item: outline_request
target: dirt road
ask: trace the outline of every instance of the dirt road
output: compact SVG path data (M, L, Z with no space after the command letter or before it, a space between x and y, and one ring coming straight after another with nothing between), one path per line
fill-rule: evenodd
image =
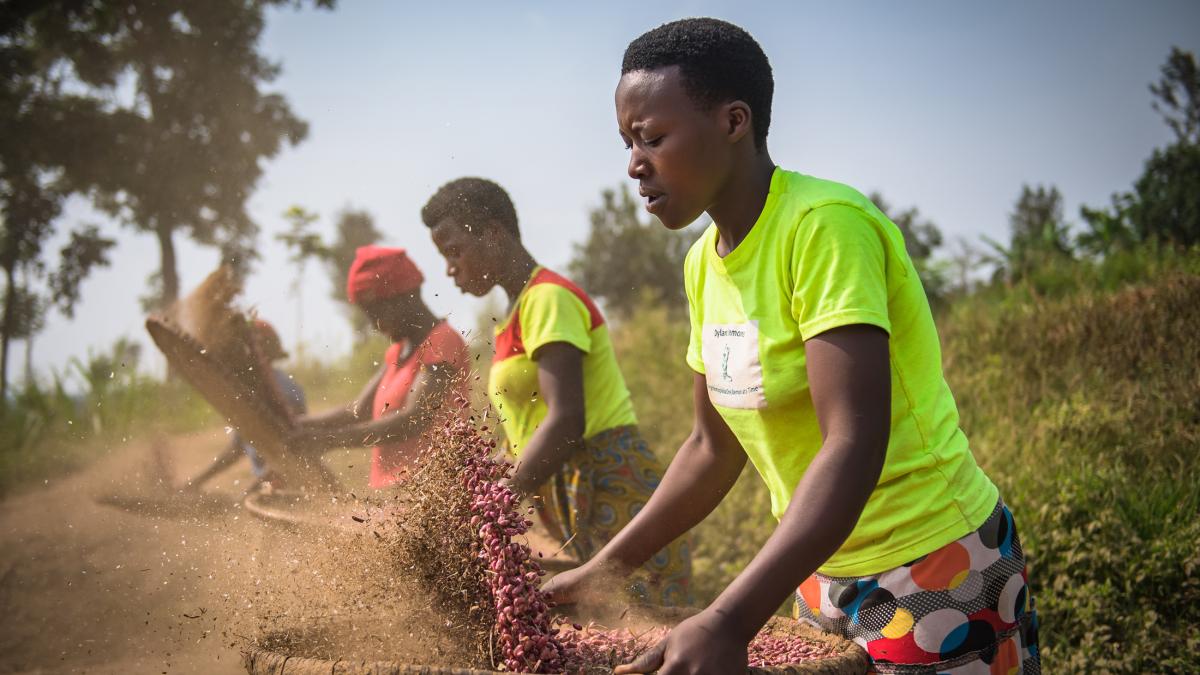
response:
M0 673L243 673L240 652L248 640L274 630L295 631L325 620L370 622L381 658L398 657L408 650L439 654L440 621L428 615L428 602L415 594L370 532L373 524L351 520L347 493L366 494L367 457L363 450L332 453L325 458L344 485L341 500L326 507L352 526L291 531L253 516L240 505L241 495L252 478L245 460L221 475L200 495L185 495L168 486L202 469L228 440L221 431L120 445L80 472L50 481L0 503ZM544 531L530 532L530 543L550 556L558 548Z
M157 485L163 465L153 461L156 446L177 478L201 469L226 440L219 431L119 447L84 470L0 502L0 672L241 673L239 635L251 636L263 611L257 593L274 562L263 552L264 524L237 507L237 498L251 477L245 460L216 479L207 498L185 498ZM99 503L106 496L117 496L125 508Z

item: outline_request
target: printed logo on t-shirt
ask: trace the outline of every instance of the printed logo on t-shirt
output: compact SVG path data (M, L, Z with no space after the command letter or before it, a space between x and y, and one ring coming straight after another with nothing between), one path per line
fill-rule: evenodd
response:
M757 322L727 324L703 324L702 353L710 399L715 405L740 409L759 409L767 406L763 385L762 367L759 357L758 330Z

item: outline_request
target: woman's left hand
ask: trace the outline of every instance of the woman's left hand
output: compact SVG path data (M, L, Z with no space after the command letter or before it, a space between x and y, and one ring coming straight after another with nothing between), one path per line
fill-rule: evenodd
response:
M748 663L747 648L748 642L738 637L721 615L708 609L679 624L660 642L631 663L620 666L614 670L615 675L657 672L661 675L698 675L708 673L718 675L746 672Z

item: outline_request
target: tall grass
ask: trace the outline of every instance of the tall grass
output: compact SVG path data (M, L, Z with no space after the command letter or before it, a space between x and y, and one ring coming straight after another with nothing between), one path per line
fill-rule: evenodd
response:
M1041 270L1016 287L995 286L954 301L939 318L946 371L975 454L1015 512L1028 554L1032 586L1040 611L1045 672L1200 672L1200 504L1200 252L1142 250L1099 261L1083 261ZM645 305L614 331L614 342L634 398L643 432L664 457L669 457L689 431L691 420L691 375L682 360L687 341L687 321ZM774 527L766 490L750 466L730 495L693 534L695 585L699 601L710 601L750 560Z
M960 305L945 323L947 372L976 454L1014 509L1029 552L1031 574L1044 625L1045 658L1052 672L1198 672L1200 636L1200 493L1197 460L1200 448L1200 278L1189 263L1156 270L1149 279L1114 291L1081 291L1059 298L1010 303L980 302Z
M50 478L77 469L130 439L147 433L187 431L218 423L217 415L182 382L163 382L138 370L136 353L128 342L118 341L111 350L72 361L67 372L53 374L48 382L26 381L0 411L0 497Z

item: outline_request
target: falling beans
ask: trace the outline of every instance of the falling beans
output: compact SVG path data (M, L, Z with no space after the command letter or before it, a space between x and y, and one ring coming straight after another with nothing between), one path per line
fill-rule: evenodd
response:
M539 589L544 572L529 546L520 542L533 523L524 516L535 511L529 507L522 514L520 497L500 482L511 474L512 464L492 459L496 442L483 439L470 419L464 416L449 419L428 435L429 445L410 477L405 536L399 542L406 569L414 570L429 590L476 631L481 656L497 668L512 672L543 673L592 672L629 662L666 636L668 629L662 626L637 635L627 630L606 629L594 624L572 624L551 616L551 598ZM761 667L794 663L827 655L822 647L791 636L762 633L748 645L749 665ZM468 403L460 398L458 408L467 411Z

